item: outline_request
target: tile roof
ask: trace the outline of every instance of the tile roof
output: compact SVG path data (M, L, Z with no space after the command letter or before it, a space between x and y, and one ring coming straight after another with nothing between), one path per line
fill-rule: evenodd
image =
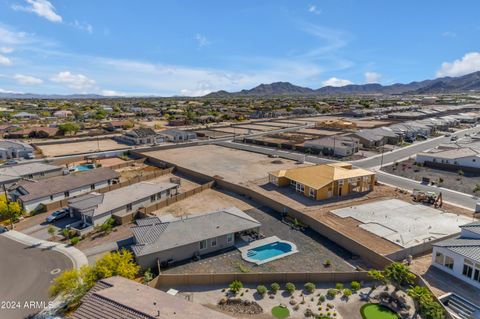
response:
M260 223L242 211L235 207L231 207L220 211L211 212L206 214L185 217L167 222L163 222L158 218L141 219L137 221L137 226L131 228L134 235L136 244L131 247L136 256L146 255L198 242L207 239L259 227Z
M311 166L282 170L271 172L268 174L278 177L285 177L289 179L318 190L336 180L360 177L365 176L372 176L376 174L374 172L359 168L352 168L352 165L347 163L333 163L329 164L323 164Z
M472 237L463 232L464 229L469 231L475 234L480 234L480 221L476 221L460 226L462 229L462 234L458 237L452 238L433 244L433 246L443 247L458 254L475 261L480 263L480 237Z
M92 170L74 173L67 175L54 177L34 182L23 182L19 183L19 187L20 187L27 191L27 194L19 196L20 199L25 202L46 197L51 195L60 193L104 181L114 179L120 177L120 174L109 168L98 168Z
M89 292L82 300L80 307L70 317L74 319L156 319L161 318L168 319L179 318L201 319L205 318L214 319L231 319L232 317L207 308L199 304L185 300L182 296L174 296L162 291L136 282L122 277L116 276L100 280Z

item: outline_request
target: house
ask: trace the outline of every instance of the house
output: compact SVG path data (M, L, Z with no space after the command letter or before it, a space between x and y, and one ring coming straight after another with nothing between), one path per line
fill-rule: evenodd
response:
M123 134L120 139L128 144L138 145L153 144L163 143L163 138L156 133L153 129L149 128L139 128L137 129L133 129Z
M256 220L237 208L232 207L226 209L205 214L188 216L175 219L162 219L158 217L154 217L137 220L137 226L131 228L134 235L134 243L131 247L138 264L144 269L156 267L160 264L170 263L189 259L233 247L238 236L244 232L251 232L258 233L261 224Z
M433 244L432 265L437 268L475 287L480 288L480 221L476 221L459 227L462 231L458 237L448 239Z
M425 166L457 170L460 169L480 171L480 150L470 147L460 147L447 149L439 148L430 151L418 153L416 156L416 162L424 164Z
M4 160L16 158L25 158L32 157L34 152L34 148L28 144L18 141L14 141L0 140L0 160Z
M365 148L373 148L382 146L386 144L387 143L387 139L384 135L380 135L374 131L368 129L366 130L361 130L350 135L351 136L356 138L359 139L361 145Z
M34 119L38 118L38 115L33 113L24 112L20 112L11 116L13 117L11 118L18 119Z
M360 144L359 139L347 136L333 136L331 137L326 137L318 139L310 140L304 143L304 147L318 152L326 155L330 155L343 157L352 155L358 152Z
M133 123L129 121L112 121L107 124L107 130L112 131L116 131L126 129L133 126Z
M37 180L62 175L63 169L62 167L52 165L39 162L33 162L35 163L30 163L6 166L0 168L0 185L10 185L22 179Z
M53 116L59 118L66 118L72 116L74 116L73 115L72 111L68 110L58 110L53 113Z
M174 295L119 276L115 276L99 280L82 299L79 308L69 317L73 319L103 319L107 318L114 319L179 319L185 318L194 319L230 319L234 318L225 314L218 312L193 301L188 301L185 297L178 295Z
M48 127L32 127L34 128L25 129L8 133L5 137L8 138L46 138L50 137L55 136L58 134L58 128Z
M128 214L132 214L141 207L146 207L177 194L178 188L178 184L168 183L162 183L158 184L146 182L141 182L104 193L99 193L95 192L77 197L69 201L68 206L71 213L85 224L94 226L103 224L109 218L114 214L120 218L124 215Z
M110 185L118 180L120 174L115 171L108 168L99 168L86 171L74 173L67 175L54 177L33 182L22 181L18 185L11 193L13 200L19 201L25 211L31 212L37 208L40 204L46 204L64 199L81 195Z
M158 134L168 141L177 143L180 142L184 142L197 139L197 134L194 132L186 131L175 129L166 129L168 130L160 131Z
M279 187L290 186L296 191L316 200L322 200L337 196L345 196L354 193L358 193L367 192L373 190L375 181L375 173L364 169L354 168L348 163L332 163L281 170L269 173L269 182Z

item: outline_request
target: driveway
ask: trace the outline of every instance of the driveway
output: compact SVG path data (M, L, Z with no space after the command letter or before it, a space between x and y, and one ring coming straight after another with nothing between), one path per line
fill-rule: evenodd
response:
M75 222L79 219L69 217L65 217L51 224L44 221L41 223L20 231L23 233L27 234L38 239L47 240L52 236L48 232L49 225L55 226L56 230L56 235L66 226Z
M0 267L0 318L5 319L20 319L39 312L43 309L44 305L48 306L48 302L53 299L49 298L48 289L51 284L53 279L62 271L73 267L72 261L64 255L58 252L47 249L41 249L21 244L11 239L0 235L0 254L1 258ZM13 307L15 305L17 309L4 309Z

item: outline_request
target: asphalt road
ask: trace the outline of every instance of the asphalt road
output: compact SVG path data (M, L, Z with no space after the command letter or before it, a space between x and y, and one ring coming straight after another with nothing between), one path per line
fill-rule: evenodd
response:
M30 247L22 244L0 235L0 318L5 319L16 319L25 318L42 310L43 306L42 302L48 306L49 297L48 293L48 289L52 282L59 272L73 267L71 260L59 252Z

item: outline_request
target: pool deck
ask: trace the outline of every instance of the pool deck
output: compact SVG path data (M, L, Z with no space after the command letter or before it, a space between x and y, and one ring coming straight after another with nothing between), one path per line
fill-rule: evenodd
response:
M242 258L246 261L259 265L275 260L291 255L298 252L297 246L293 243L288 241L282 240L276 236L272 236L266 238L254 241L246 245L237 246L237 248L241 253ZM256 260L251 258L247 256L249 250L266 245L270 244L276 242L281 242L289 244L293 249L289 252L285 253L263 260Z

